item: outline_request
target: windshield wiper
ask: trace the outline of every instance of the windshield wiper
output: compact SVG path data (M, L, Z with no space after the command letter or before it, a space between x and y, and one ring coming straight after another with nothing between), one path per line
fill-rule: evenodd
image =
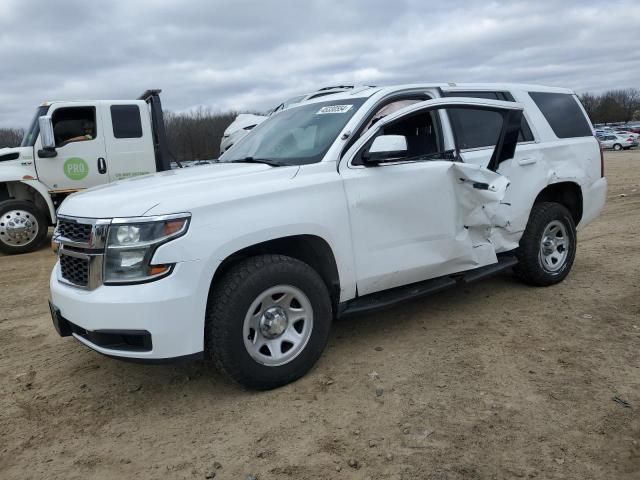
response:
M273 167L277 167L286 166L287 164L270 159L260 158L255 158L250 156L242 159L231 160L229 163L254 163L265 164L269 165Z

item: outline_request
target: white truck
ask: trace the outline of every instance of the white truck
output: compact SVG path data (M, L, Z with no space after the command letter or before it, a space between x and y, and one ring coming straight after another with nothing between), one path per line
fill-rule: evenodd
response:
M19 147L0 149L0 251L8 254L32 251L38 248L46 237L48 226L56 223L56 208L69 193L127 178L170 169L171 165L164 127L159 90L148 90L137 100L101 101L59 101L43 103L38 109Z
M474 281L508 268L530 285L547 286L562 281L572 268L577 248L576 228L595 220L605 202L607 184L603 169L602 153L583 108L572 90L531 85L493 84L429 84L376 88L364 88L306 102L273 114L212 165L145 176L70 195L60 207L55 235L59 258L50 276L50 306L55 327L61 336L72 336L90 348L111 357L147 362L206 356L236 381L252 389L270 389L304 376L322 354L333 318L377 308Z

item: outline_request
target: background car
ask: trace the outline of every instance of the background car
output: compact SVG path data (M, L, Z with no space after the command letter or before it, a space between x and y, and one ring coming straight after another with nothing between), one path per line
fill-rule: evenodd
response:
M637 140L640 136L640 134L627 130L616 130L611 134L619 135L625 137L629 137L635 139L633 140Z
M638 141L630 137L624 137L620 135L610 134L606 134L602 135L597 135L597 138L604 149L612 149L617 151L630 149L630 148L638 146Z
M234 144L246 135L253 128L264 121L267 117L267 116L252 114L239 114L236 118L224 131L220 146L220 154L224 153L227 150Z

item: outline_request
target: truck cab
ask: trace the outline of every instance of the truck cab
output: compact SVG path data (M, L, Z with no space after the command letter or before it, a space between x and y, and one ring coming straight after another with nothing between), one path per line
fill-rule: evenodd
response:
M23 253L37 249L46 236L47 227L55 223L57 206L69 195L78 191L123 179L170 169L158 90L149 90L137 100L56 101L43 103L38 107L19 147L0 149L0 251L7 253Z

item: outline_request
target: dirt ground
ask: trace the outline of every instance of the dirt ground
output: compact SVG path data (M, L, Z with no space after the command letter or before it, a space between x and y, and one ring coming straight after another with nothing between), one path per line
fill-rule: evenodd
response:
M572 273L562 285L546 288L529 288L505 275L399 306L393 309L336 322L325 354L310 374L294 384L266 393L247 392L200 363L163 366L146 366L119 362L92 352L73 339L58 337L51 324L47 305L49 273L56 259L48 249L27 255L0 258L0 479L216 478L246 480L251 474L260 479L509 479L513 478L640 479L640 151L606 154L606 169L610 187L605 214L579 234L578 254Z

